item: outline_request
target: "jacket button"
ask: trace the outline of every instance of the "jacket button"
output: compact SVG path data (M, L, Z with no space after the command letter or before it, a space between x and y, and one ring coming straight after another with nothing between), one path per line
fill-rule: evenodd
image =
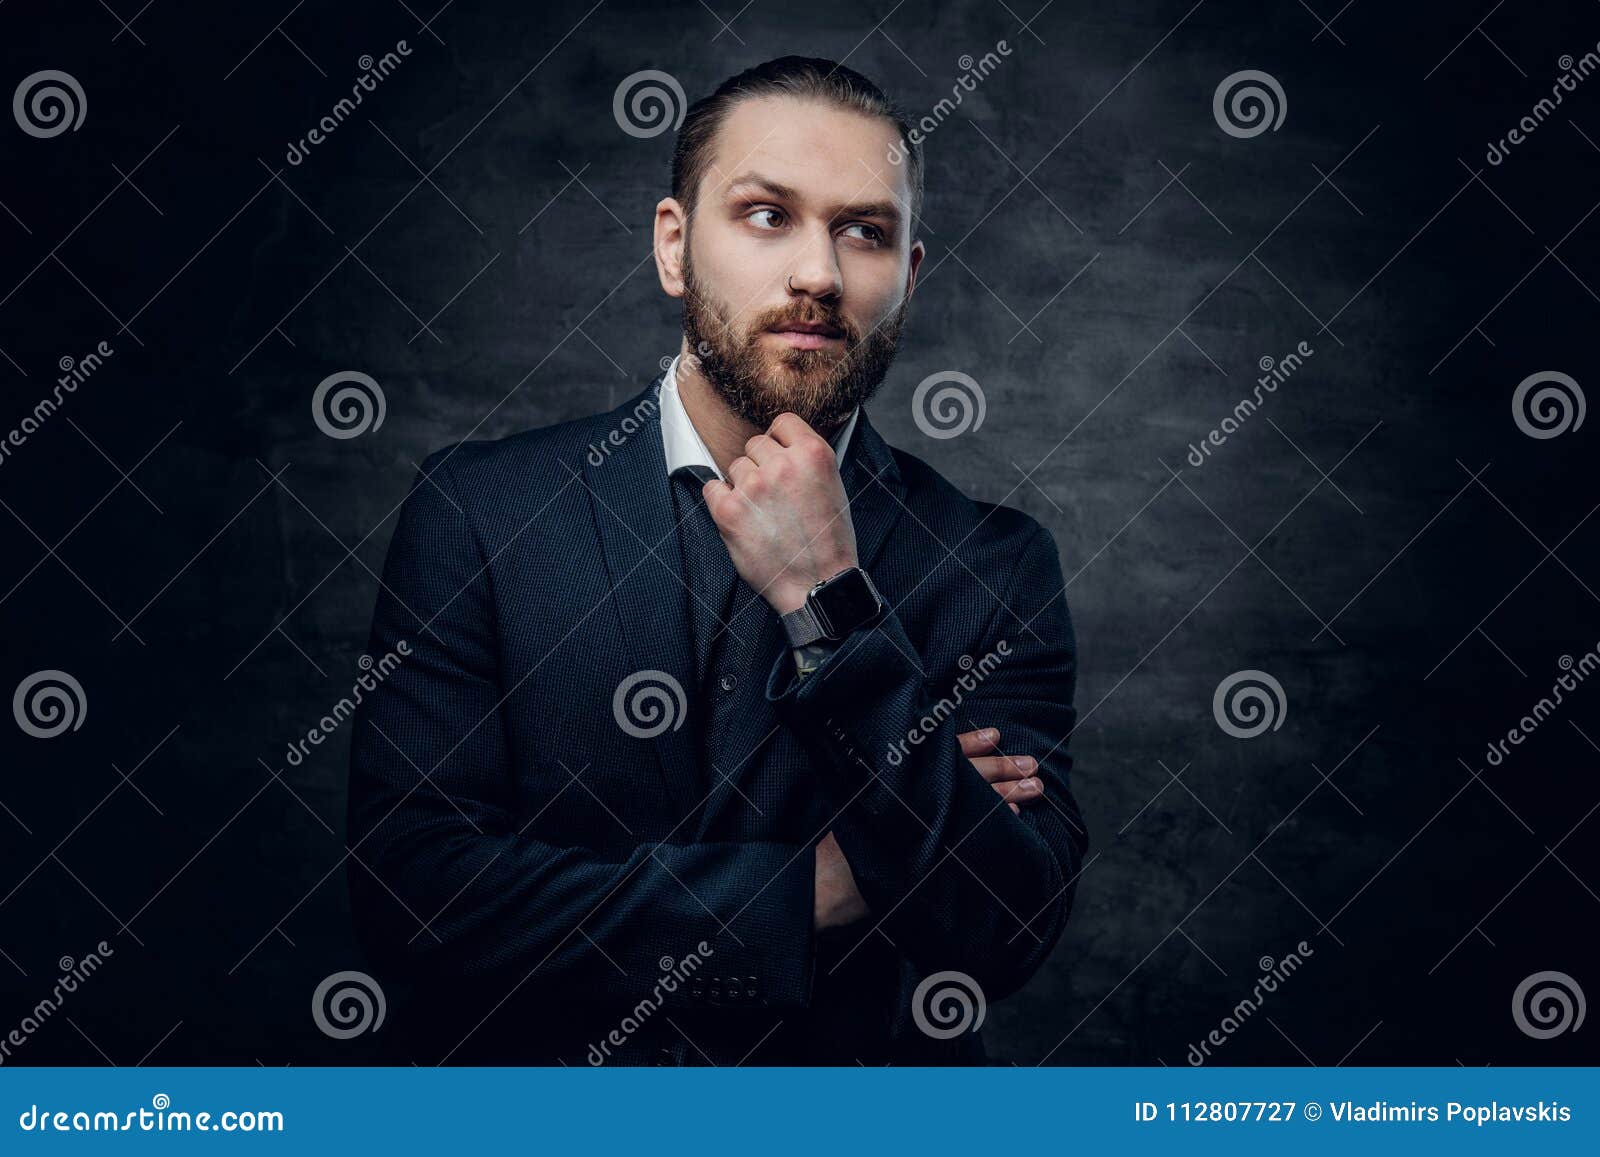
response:
M734 690L737 684L737 677L731 674L725 674L720 677L718 685L723 692L730 692Z
M752 1001L757 1000L759 994L758 990L757 977L753 975L745 978L745 994L746 998Z
M656 1066L672 1066L676 1064L676 1060L671 1048L663 1047L658 1050L654 1064Z

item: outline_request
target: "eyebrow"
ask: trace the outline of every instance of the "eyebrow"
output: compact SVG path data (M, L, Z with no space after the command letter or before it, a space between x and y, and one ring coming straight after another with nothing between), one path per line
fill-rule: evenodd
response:
M728 186L727 197L731 199L737 198L749 191L759 191L777 200L798 201L804 199L797 190L753 172L747 172L734 178ZM837 207L830 215L830 220L863 217L884 219L898 225L903 215L898 205L893 200L876 200L854 203Z

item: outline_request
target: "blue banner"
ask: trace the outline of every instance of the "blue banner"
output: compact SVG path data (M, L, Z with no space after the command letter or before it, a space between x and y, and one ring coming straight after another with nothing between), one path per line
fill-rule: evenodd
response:
M47 1152L61 1147L170 1152L192 1145L215 1152L235 1146L296 1152L429 1152L485 1144L538 1152L716 1155L761 1153L992 1154L998 1148L1057 1154L1108 1141L1126 1152L1388 1153L1433 1143L1460 1152L1596 1153L1597 1069L1268 1069L1023 1069L687 1069L677 1070L280 1068L0 1069L0 1153Z

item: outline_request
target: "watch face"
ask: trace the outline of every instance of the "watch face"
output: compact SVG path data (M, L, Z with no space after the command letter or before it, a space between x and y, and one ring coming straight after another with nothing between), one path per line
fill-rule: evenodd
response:
M835 577L811 595L812 604L822 629L830 639L838 639L875 619L879 613L882 603L863 570L854 568Z

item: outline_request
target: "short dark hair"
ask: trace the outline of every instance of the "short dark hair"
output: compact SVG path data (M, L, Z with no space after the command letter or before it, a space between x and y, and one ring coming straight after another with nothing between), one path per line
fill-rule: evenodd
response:
M691 216L701 180L710 165L714 137L733 108L742 100L778 95L829 101L839 106L892 121L901 140L896 149L907 169L912 222L906 223L909 231L920 214L923 194L923 156L920 143L912 139L912 129L904 114L873 81L856 71L826 59L790 55L761 63L724 81L713 93L691 104L677 133L672 163L672 194Z

